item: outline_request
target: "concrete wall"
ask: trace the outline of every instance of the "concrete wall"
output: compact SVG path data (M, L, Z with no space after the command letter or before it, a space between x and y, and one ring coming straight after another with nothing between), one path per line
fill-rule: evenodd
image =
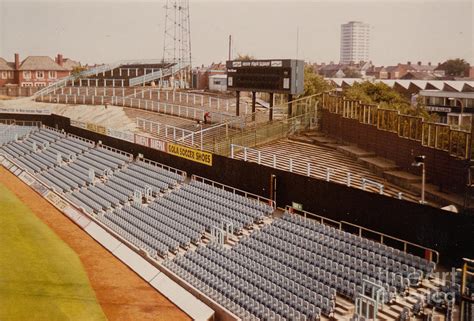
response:
M420 142L399 137L396 133L378 130L376 126L361 123L357 120L343 118L341 115L332 113L327 110L322 110L322 120L321 127L322 131L343 141L356 144L361 148L374 152L379 156L393 160L403 170L419 175L421 169L411 166L415 155L426 155L426 168L428 180L439 186L443 190L449 190L460 193L464 192L467 180L468 172L468 161L460 159L450 156L448 152L422 146Z

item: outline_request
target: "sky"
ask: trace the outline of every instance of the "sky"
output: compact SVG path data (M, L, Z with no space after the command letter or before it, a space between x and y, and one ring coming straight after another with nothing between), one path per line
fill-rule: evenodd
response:
M353 20L362 21L370 24L370 58L373 63L384 66L417 61L437 63L452 58L462 58L474 65L473 2L460 0L355 0L309 1L224 0L214 1L190 0L192 56L194 66L227 60L228 53L228 36L233 36L233 53L249 54L257 58L297 58L312 62L338 62L340 53L340 25ZM22 59L30 55L45 55L54 56L58 53L84 63L109 63L124 59L162 59L163 53L165 2L157 0L135 1L100 0L52 1L30 0L0 0L0 56L11 62L16 51Z

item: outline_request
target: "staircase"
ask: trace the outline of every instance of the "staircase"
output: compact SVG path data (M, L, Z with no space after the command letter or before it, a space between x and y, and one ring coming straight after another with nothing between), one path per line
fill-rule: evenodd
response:
M119 67L123 66L141 64L157 64L163 62L160 60L122 60L110 64L106 64L98 66L82 72L77 75L72 75L68 77L63 78L48 86L36 92L32 97L33 100L40 96L49 94L60 88L67 86L70 82L75 80L79 78L86 78L92 75L94 75L107 72ZM165 69L165 71L160 70L146 75L137 77L130 79L130 81L134 80L136 85L137 84L143 83L136 78L144 79L147 81L151 81L160 78L158 74L163 75L160 77L165 77L179 71L182 67L178 65L174 65L173 67ZM157 78L153 78L154 75Z
M177 73L181 70L186 68L190 66L182 63L178 63L171 66L167 68L161 69L157 71L133 78L132 77L129 81L129 86L143 85L149 82L156 80L161 79L165 77L171 76Z

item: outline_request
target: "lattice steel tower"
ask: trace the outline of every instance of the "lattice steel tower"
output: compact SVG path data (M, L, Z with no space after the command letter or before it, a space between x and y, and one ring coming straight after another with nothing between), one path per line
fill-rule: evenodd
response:
M191 68L191 44L190 29L189 0L167 0L165 8L166 9L165 22L164 38L163 57L163 61L179 64L182 68L182 71L179 78L187 83L190 75L189 75Z

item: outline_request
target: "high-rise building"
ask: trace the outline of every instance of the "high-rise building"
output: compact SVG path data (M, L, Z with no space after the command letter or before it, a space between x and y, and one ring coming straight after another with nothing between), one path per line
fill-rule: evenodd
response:
M341 25L341 38L340 59L340 63L350 63L352 62L357 63L362 61L366 62L369 61L369 54L370 26L365 23L357 21L352 21Z

